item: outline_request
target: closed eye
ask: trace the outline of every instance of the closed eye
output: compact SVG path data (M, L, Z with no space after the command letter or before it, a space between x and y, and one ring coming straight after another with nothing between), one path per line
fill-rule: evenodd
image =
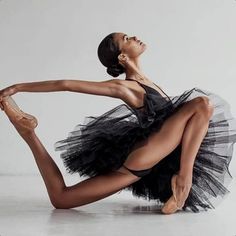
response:
M125 40L128 40L128 36L126 35L123 36Z

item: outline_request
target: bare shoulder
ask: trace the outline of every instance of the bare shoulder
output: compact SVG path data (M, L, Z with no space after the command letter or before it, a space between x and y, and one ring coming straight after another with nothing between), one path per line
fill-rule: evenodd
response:
M130 106L133 107L139 107L143 106L143 102L144 98L145 90L134 81L120 80L120 78L118 82L120 85L121 95L121 99Z

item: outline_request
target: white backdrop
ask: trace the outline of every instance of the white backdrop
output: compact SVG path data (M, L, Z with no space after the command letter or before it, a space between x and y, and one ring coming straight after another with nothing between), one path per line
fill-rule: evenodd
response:
M108 34L112 32L124 32L131 36L135 35L147 44L147 49L142 56L141 60L143 72L154 82L160 85L171 97L195 86L215 92L225 98L231 105L232 112L236 117L235 90L236 66L236 33L235 29L236 15L236 1L230 0L225 1L213 0L175 0L163 1L158 0L134 1L121 0L117 1L105 0L94 1L88 0L8 0L0 0L0 89L16 83L47 80L68 79L76 79L94 81L111 79L97 57L97 47L101 40ZM36 132L45 146L64 174L66 173L58 152L54 151L54 142L65 138L70 131L79 123L84 121L85 116L100 114L124 102L115 98L68 92L53 92L51 93L17 93L13 97L23 110L36 116L39 122ZM2 110L0 116L0 175L8 174L13 175L39 174L31 151L15 130ZM230 170L235 173L235 155ZM117 78L123 79L124 75Z

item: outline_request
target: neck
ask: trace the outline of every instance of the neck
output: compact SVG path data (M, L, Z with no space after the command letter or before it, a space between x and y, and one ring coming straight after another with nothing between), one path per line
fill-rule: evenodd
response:
M139 62L137 58L136 60L134 60L130 61L128 65L126 67L126 79L132 79L140 81L146 81L148 80L146 76L144 74L141 69L140 63Z

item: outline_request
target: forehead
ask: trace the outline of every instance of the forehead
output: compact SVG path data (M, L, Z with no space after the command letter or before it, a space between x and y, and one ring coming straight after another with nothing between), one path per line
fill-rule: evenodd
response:
M124 36L127 35L126 33L118 32L116 34L115 32L114 38L114 42L115 40L118 44L120 48L122 47Z
M118 32L114 34L116 35L114 37L117 39L121 39L125 36L123 35L128 35L126 33Z

